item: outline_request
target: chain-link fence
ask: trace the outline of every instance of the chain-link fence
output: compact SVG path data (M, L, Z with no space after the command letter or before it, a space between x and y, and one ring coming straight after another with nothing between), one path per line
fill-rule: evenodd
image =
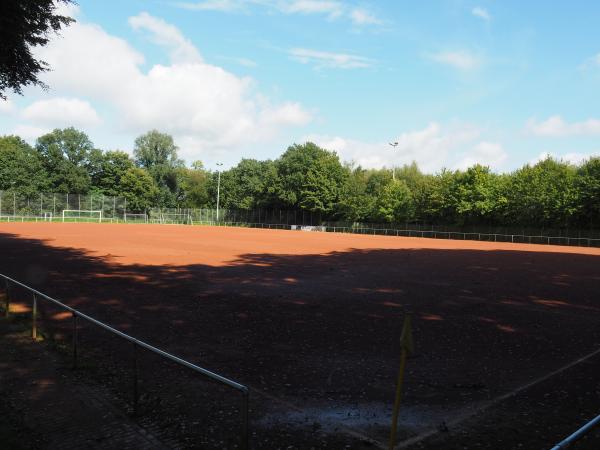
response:
M13 192L0 191L0 217L7 221L11 218L38 218L48 220L62 220L62 210L89 211L102 211L102 218L121 220L126 212L138 212L128 209L126 198L108 196L97 194L72 194L50 193L37 193L33 195L24 195Z
M330 221L319 213L310 211L261 208L244 210L237 209L195 208L151 208L145 211L141 211L129 208L125 198L108 196L97 194L74 194L42 193L26 196L11 192L0 192L0 221L64 221L63 211L69 211L69 221L102 221L113 222L237 226L276 229L290 229L294 226L307 227L318 227L327 231L348 233L477 240L568 245L600 246L600 229L588 229L529 227L486 225L433 225L420 222L392 223L369 223L345 221Z

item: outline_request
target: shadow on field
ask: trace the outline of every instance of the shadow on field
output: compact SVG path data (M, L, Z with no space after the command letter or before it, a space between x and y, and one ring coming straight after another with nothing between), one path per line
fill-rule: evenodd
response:
M550 371L594 349L600 341L600 256L547 252L415 249L394 250L374 249L311 255L244 254L224 266L193 265L179 266L120 265L118 255L93 256L80 249L52 247L43 242L0 233L0 271L121 330L217 372L306 409L341 411L339 422L380 438L387 423L399 358L399 339L404 312L413 311L416 352L409 362L405 395L407 409L402 419L408 436L465 407L488 400ZM68 340L70 318L46 306L43 319L48 330ZM184 384L163 378L153 386L169 393L159 401L148 396L148 408L159 410L161 402L181 391ZM86 328L81 335L90 352L111 338ZM253 408L253 417L268 417L276 407L258 393ZM374 419L356 423L343 416L352 407L359 411L363 405L373 411ZM115 341L111 353L127 352ZM310 418L305 419L314 431L322 428ZM183 395L189 400L189 388Z

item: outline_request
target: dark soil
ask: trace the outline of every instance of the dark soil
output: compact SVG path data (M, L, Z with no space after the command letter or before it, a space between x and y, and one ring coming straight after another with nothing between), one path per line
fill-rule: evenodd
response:
M600 347L600 249L259 230L147 225L49 224L4 224L0 226L0 272L24 281L119 329L251 387L252 444L256 448L344 448L383 447L387 441L400 350L399 340L404 313L413 312L416 353L409 359L401 418L400 439L409 439L443 424ZM239 422L239 397L147 355L140 356L142 417L162 418L164 434L191 447L201 441L207 448L235 447ZM560 418L542 412L556 386L542 384L519 403L535 422L541 414L550 421L533 447L527 447L521 433L509 433L501 424L527 432L531 427L514 405L503 413L500 404L477 417L472 428L452 429L426 441L428 447L472 448L471 435L488 420L499 431L479 435L489 448L505 448L522 443L527 448L547 448L581 425L590 413L568 395L557 396ZM110 386L129 409L131 397L131 348L86 324L79 324L84 368ZM70 342L71 318L45 305L42 322L49 336ZM582 400L597 388L593 379L581 376ZM31 298L15 288L11 295L26 309Z

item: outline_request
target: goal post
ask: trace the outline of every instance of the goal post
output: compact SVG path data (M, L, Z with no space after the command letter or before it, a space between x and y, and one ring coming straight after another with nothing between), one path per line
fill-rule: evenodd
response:
M147 214L143 213L129 213L125 212L123 215L123 221L126 222L144 223L148 223L148 218Z
M62 222L82 222L80 221L89 222L93 222L97 221L101 223L103 214L101 210L70 210L66 209L62 211Z
M159 223L164 224L192 224L191 214L187 213L161 213L159 217Z

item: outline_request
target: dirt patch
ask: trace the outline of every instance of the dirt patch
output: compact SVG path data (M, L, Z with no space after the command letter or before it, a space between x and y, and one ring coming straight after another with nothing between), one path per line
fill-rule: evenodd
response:
M414 313L416 353L409 359L404 404L406 413L401 417L402 438L410 438L425 429L443 429L443 422L462 411L468 411L597 348L600 338L600 249L421 239L282 231L179 226L83 224L1 224L0 229L0 271L27 282L81 310L135 336L254 388L251 401L255 446L269 449L276 434L294 444L313 439L315 447L336 446L343 435L344 445L363 446L369 440L385 443L399 358L399 339L403 315L408 309ZM147 406L157 409L180 395L180 404L194 403L197 387L187 376L171 383L175 373L155 371L156 379L145 380ZM47 310L44 320L68 340L69 320ZM107 344L107 339L89 330L81 334L89 349ZM230 411L215 409L205 415L230 417L235 427L235 404ZM191 425L185 433L201 433L203 426ZM378 420L364 421L371 411ZM346 428L368 439L348 435ZM119 356L119 343L109 354ZM549 446L557 436L547 436Z

